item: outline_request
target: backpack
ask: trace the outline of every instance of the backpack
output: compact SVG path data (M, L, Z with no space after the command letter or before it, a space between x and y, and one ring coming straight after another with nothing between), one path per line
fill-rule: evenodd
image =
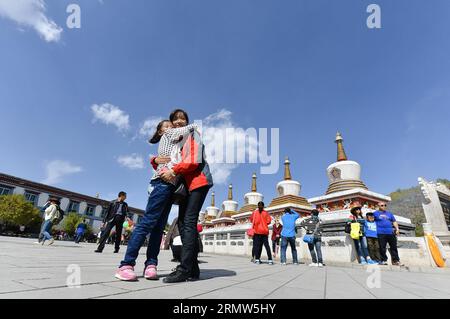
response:
M57 210L55 215L52 221L53 226L54 225L58 225L64 218L65 212L58 206L57 205Z
M361 224L358 222L352 222L350 227L351 227L350 235L352 239L360 239L361 235Z

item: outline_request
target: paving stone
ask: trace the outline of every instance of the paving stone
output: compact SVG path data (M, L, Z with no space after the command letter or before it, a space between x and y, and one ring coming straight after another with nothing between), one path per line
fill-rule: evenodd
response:
M75 245L69 242L58 242L52 246L42 246L34 244L33 240L13 238L0 237L0 299L13 298L99 298L103 299L144 298L166 298L183 299L187 298L238 299L277 299L368 298L403 298L407 299L450 298L450 270L421 267L410 268L388 267L380 267L380 288L370 288L367 283L373 274L365 267L354 264L338 264L320 268L312 268L305 265L257 265L250 263L248 257L226 256L207 254L200 254L201 280L192 282L169 285L163 283L162 278L168 275L177 264L170 262L171 255L170 251L162 251L159 259L158 272L161 277L160 281L147 281L142 276L145 258L145 249L141 250L135 269L140 278L138 282L121 282L114 278L114 274L125 252L124 246L119 254L113 254L113 246L107 246L103 254L94 253L96 246L92 244ZM70 264L80 266L81 289L71 289L67 287L67 280L71 273L67 271Z

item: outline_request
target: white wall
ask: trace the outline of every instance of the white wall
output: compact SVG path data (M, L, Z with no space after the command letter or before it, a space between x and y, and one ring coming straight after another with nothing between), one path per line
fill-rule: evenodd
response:
M41 193L38 198L38 207L43 207L45 205L49 198L49 194L45 193Z
M322 237L322 255L325 263L358 263L355 250L352 239L348 236L336 236L332 237ZM400 258L403 263L408 266L429 267L436 267L432 259L424 238L422 237L398 237L399 245L406 244L412 246L409 248L404 247L398 249ZM246 256L251 257L252 249L252 240L245 235L245 239L230 239L228 234L227 239L205 240L206 234L202 233L204 252L227 255ZM303 242L302 238L297 238L297 251L299 260L306 260L306 262L312 262L307 244ZM291 248L288 245L287 254L287 262L292 262ZM267 258L265 250L263 247L262 258L263 260ZM236 242L242 242L243 246L238 246ZM214 232L208 229L208 235ZM232 241L236 243L236 246L231 245ZM279 261L280 254L276 257ZM221 244L225 241L226 245ZM270 236L269 241L271 246ZM329 245L333 243L336 245ZM388 251L388 257L390 256Z
M24 195L25 191L25 189L21 187L15 187L13 190L13 194L16 195Z

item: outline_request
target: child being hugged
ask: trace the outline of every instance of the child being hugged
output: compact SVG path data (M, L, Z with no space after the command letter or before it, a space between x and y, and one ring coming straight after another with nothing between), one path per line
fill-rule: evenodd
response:
M151 163L157 169L151 180L149 190L149 196L147 206L144 215L141 220L136 226L128 243L127 251L125 257L116 273L115 277L124 281L136 281L137 279L134 269L139 252L145 241L147 236L151 234L147 251L147 259L145 263L144 277L149 280L158 280L157 271L158 257L160 250L160 246L163 234L172 205L172 196L175 191L177 180L175 174L172 180L166 182L161 179L161 174L170 169L179 162L180 154L180 143L190 135L198 127L194 124L178 128L174 128L172 124L169 120L164 120L158 124L156 132L149 142L153 144L159 143L158 152L158 158L171 158L164 161L157 163L156 157L151 159Z

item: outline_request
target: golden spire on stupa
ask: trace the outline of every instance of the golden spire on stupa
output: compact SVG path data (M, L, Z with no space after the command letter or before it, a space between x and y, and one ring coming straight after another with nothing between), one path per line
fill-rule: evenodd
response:
M335 143L337 144L337 161L344 161L348 160L348 159L345 152L343 144L343 140L342 136L340 132L337 132L336 137Z
M284 180L292 180L292 177L290 169L290 164L289 157L286 157L284 165L285 165L284 178Z
M231 200L229 201L233 200L233 194L232 190L233 188L232 184L229 185L228 194L228 200Z
M257 192L257 182L256 184L257 177L256 173L253 173L252 179L252 183L251 192Z
M211 207L215 207L215 193L213 190L211 198Z

